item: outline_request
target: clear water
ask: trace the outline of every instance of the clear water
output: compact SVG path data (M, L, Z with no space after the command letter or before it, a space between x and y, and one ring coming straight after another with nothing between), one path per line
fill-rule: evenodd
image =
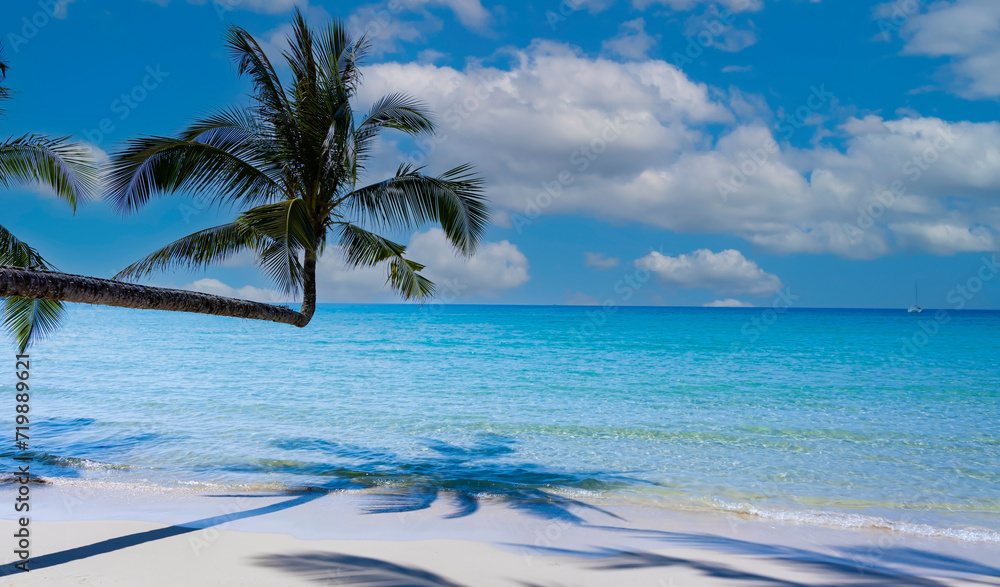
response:
M776 316L758 309L622 308L608 315L593 307L401 306L323 306L307 328L195 315L84 307L73 307L62 332L32 351L31 443L37 471L54 482L109 481L161 485L321 488L405 487L483 497L542 491L558 495L636 501L669 507L722 509L799 522L881 527L966 540L1000 542L1000 312L950 312L942 325L932 312L794 309ZM2 384L4 412L14 417L13 377ZM14 467L10 449L0 453L9 472Z

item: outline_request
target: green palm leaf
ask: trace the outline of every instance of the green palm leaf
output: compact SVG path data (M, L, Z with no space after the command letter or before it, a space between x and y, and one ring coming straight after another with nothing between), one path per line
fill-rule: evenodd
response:
M32 267L44 269L53 269L53 267L32 247L16 238L12 233L2 226L0 226L0 265L20 267Z
M389 260L387 283L405 299L421 299L433 294L434 284L419 273L425 266L403 257L406 247L350 223L342 223L339 227L339 243L349 266L356 267L374 266Z
M177 240L127 267L116 275L114 279L141 278L157 271L179 268L200 269L214 263L224 261L244 250L259 251L265 242L262 237L236 223L230 223L197 232Z
M80 146L69 142L67 138L52 139L35 135L26 135L0 144L0 186L10 187L14 184L41 184L51 188L75 209L77 202L90 199L98 189L98 174L88 151Z
M23 353L26 348L38 340L52 334L60 325L65 309L61 302L54 300L42 300L19 297L9 297L4 299L3 306L3 325L11 334L17 345L19 352Z
M109 201L121 212L134 211L146 204L153 194L190 190L208 192L212 202L265 202L273 199L283 190L277 178L271 175L266 155L260 153L258 144L238 131L226 132L220 130L200 132L198 141L164 137L147 137L130 140L113 161L109 173Z
M470 165L459 166L438 177L426 176L406 165L401 165L394 178L359 189L348 195L346 199L348 208L364 221L385 227L405 227L417 228L429 222L439 223L454 246L467 255L473 253L489 223L489 210L483 190L483 180L473 173Z
M300 258L305 251L313 251L317 248L316 238L311 219L305 204L302 199L293 199L282 202L256 207L241 214L237 221L238 225L247 232L264 236L271 242L260 251L260 266L271 279L287 294L301 290L302 268Z

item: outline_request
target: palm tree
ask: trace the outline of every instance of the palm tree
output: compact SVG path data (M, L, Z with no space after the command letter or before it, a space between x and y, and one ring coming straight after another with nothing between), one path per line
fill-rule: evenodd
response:
M414 135L433 132L432 119L420 101L398 92L379 99L362 118L351 107L361 80L359 67L369 46L364 38L353 39L339 20L317 31L310 29L297 9L287 51L283 55L292 77L290 86L284 87L267 55L247 30L231 25L225 41L241 76L248 76L254 86L249 108L226 108L195 122L175 137L144 137L131 140L111 159L108 200L123 214L142 208L155 194L189 191L203 192L213 204L233 206L241 211L234 221L183 237L125 268L115 279L146 277L155 271L180 267L202 268L248 251L267 276L286 294L302 294L301 310L289 321L301 327L309 323L315 310L317 262L331 237L351 267L387 266L387 283L405 299L423 298L433 293L433 284L420 273L424 266L405 257L406 248L375 232L415 229L428 223L439 223L453 246L464 255L473 254L490 219L481 179L465 164L434 178L404 163L390 179L358 187L378 135L386 128Z
M15 184L30 185L39 184L49 187L75 210L77 203L87 200L95 193L97 185L97 171L86 149L63 138L54 139L37 135L25 135L0 142L0 187L10 187ZM14 295L5 298L3 304L3 324L13 335L21 353L34 341L53 331L59 323L65 309L60 301L52 299L36 299ZM19 239L5 227L0 226L0 265L43 270L55 269L34 248ZM10 99L11 91L3 85L8 68L0 45L0 102Z

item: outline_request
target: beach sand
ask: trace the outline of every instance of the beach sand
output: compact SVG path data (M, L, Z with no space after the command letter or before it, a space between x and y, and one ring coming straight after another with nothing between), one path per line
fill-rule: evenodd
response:
M13 507L0 523L4 585L255 585L480 586L647 585L661 587L719 585L1000 585L1000 545L904 535L871 529L849 529L763 520L731 514L680 511L529 496L519 500L483 500L471 504L446 494L419 492L348 492L320 493L178 491L110 485L32 486L31 573L13 570ZM14 502L10 485L0 492L0 498Z

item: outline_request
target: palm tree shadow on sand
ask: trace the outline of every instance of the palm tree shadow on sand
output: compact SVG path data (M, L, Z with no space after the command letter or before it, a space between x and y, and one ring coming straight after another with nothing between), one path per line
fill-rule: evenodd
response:
M423 439L432 457L416 462L403 462L393 453L315 439L274 442L279 447L285 443L349 460L357 465L350 468L336 467L323 463L285 465L290 470L282 471L282 466L269 466L268 471L306 473L329 478L329 482L319 486L309 486L286 494L290 499L269 505L201 519L119 537L32 558L30 570L43 569L240 520L283 511L305 504L338 490L383 487L387 481L393 483L394 488L365 494L362 499L361 512L368 515L416 511L428 508L444 495L458 507L444 518L464 517L476 513L483 498L500 501L517 510L541 519L557 519L576 524L584 521L570 510L581 507L619 519L618 515L578 500L548 492L557 487L604 487L593 476L554 471L532 464L500 464L490 459L514 453L513 440L489 434L470 447L462 447L432 439ZM22 572L10 564L0 566L0 576ZM230 467L229 471L252 472L267 465ZM276 497L272 494L213 495L208 497ZM401 584L448 584L448 583L410 583Z
M369 490L362 496L361 511L366 514L404 513L428 509L444 497L454 508L445 518L458 518L475 514L484 500L497 502L537 518L577 523L584 521L571 510L577 508L600 512L615 519L619 516L591 504L553 491L560 490L599 491L642 483L608 472L577 473L542 466L534 463L512 462L509 456L515 453L515 441L508 437L490 434L481 436L471 446L461 446L430 438L420 439L429 455L419 460L406 459L388 451L314 439L294 439L275 442L277 448L315 451L327 459L351 463L350 467L333 467L318 463L296 464L295 468L320 476L333 478L332 485L341 488L357 488Z

